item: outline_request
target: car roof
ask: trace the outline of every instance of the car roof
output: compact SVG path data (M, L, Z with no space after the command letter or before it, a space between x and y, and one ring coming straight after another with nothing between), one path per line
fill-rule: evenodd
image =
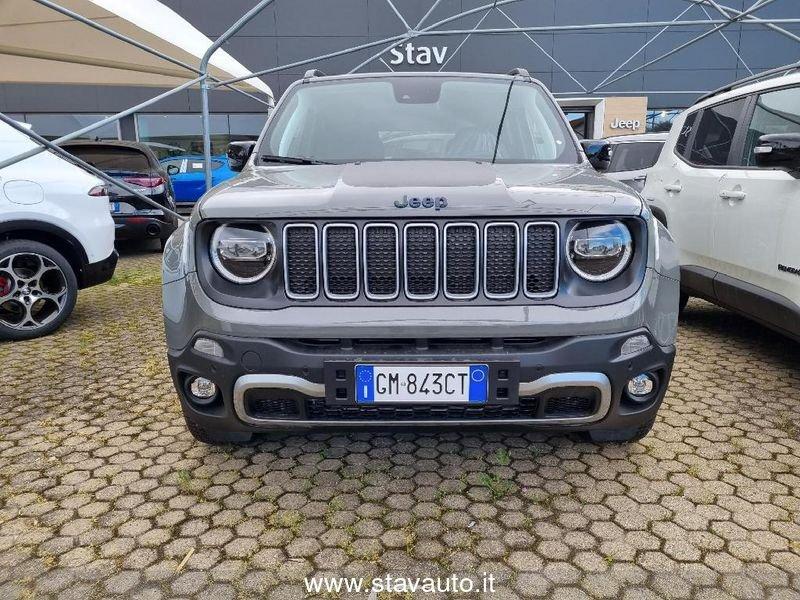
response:
M62 143L61 146L74 146L78 145L93 146L105 146L126 147L138 149L149 149L147 145L141 142L126 140L100 140L78 139L74 139Z
M158 165L159 162L155 154L149 146L141 142L126 140L91 140L78 139L74 140L69 140L59 145L64 148L81 146L86 147L111 147L132 149L137 150L143 153L148 157L148 161L153 165Z
M692 110L714 105L724 101L748 95L755 92L759 92L776 88L800 84L800 73L789 73L787 74L740 86L724 92L710 96L704 97L689 109Z
M622 143L645 142L665 142L669 134L668 132L659 132L657 133L648 133L625 135L615 136L611 136L603 139L607 142L617 144Z
M336 81L360 79L389 79L409 77L419 77L442 78L495 79L509 81L516 79L523 79L544 86L542 82L529 75L513 74L486 73L466 72L453 72L447 71L443 72L411 71L396 71L394 72L377 72L353 73L334 75L322 75L310 77L305 77L300 79L303 83Z

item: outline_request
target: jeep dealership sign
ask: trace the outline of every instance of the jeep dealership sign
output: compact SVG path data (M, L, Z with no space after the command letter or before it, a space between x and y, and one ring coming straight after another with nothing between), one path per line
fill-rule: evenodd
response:
M393 65L407 64L410 65L428 65L432 63L439 65L443 64L448 48L447 46L415 46L410 41L404 45L393 48L389 51L392 57L389 62Z
M610 127L613 129L625 129L638 130L641 126L641 121L638 119L631 119L625 120L618 118L616 118L611 122Z

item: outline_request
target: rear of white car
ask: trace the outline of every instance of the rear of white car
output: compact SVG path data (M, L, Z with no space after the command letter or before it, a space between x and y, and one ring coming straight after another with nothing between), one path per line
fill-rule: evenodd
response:
M702 297L742 313L796 339L800 339L800 237L796 234L800 223L800 167L790 158L783 162L775 159L783 147L800 144L800 74L795 73L731 89L703 100L677 118L658 162L651 170L643 194L658 218L667 224L680 249L682 290L686 295Z
M0 170L0 339L23 339L47 334L56 329L71 312L78 290L108 280L113 274L117 256L114 247L114 224L109 212L106 188L101 180L49 152L43 152ZM0 160L11 157L37 146L33 141L4 123L0 123Z

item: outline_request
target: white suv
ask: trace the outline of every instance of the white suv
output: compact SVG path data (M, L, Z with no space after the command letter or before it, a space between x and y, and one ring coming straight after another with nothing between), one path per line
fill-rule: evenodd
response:
M61 325L74 308L78 289L108 281L113 274L117 259L114 243L114 223L109 211L108 193L103 181L49 152L43 152L0 170L0 339L25 339L48 334ZM37 146L34 141L0 121L0 159L9 158Z
M747 79L705 97L677 118L658 162L650 171L643 193L657 218L667 225L680 249L682 301L697 296L741 313L795 339L800 340L800 145L800 74L787 69L777 77L752 83Z

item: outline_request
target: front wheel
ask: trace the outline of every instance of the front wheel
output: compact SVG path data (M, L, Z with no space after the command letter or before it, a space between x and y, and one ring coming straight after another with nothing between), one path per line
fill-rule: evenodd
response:
M61 254L49 246L38 242L26 240L11 240L0 243L0 339L11 340L29 339L46 335L56 330L70 315L76 302L78 286L73 269Z

